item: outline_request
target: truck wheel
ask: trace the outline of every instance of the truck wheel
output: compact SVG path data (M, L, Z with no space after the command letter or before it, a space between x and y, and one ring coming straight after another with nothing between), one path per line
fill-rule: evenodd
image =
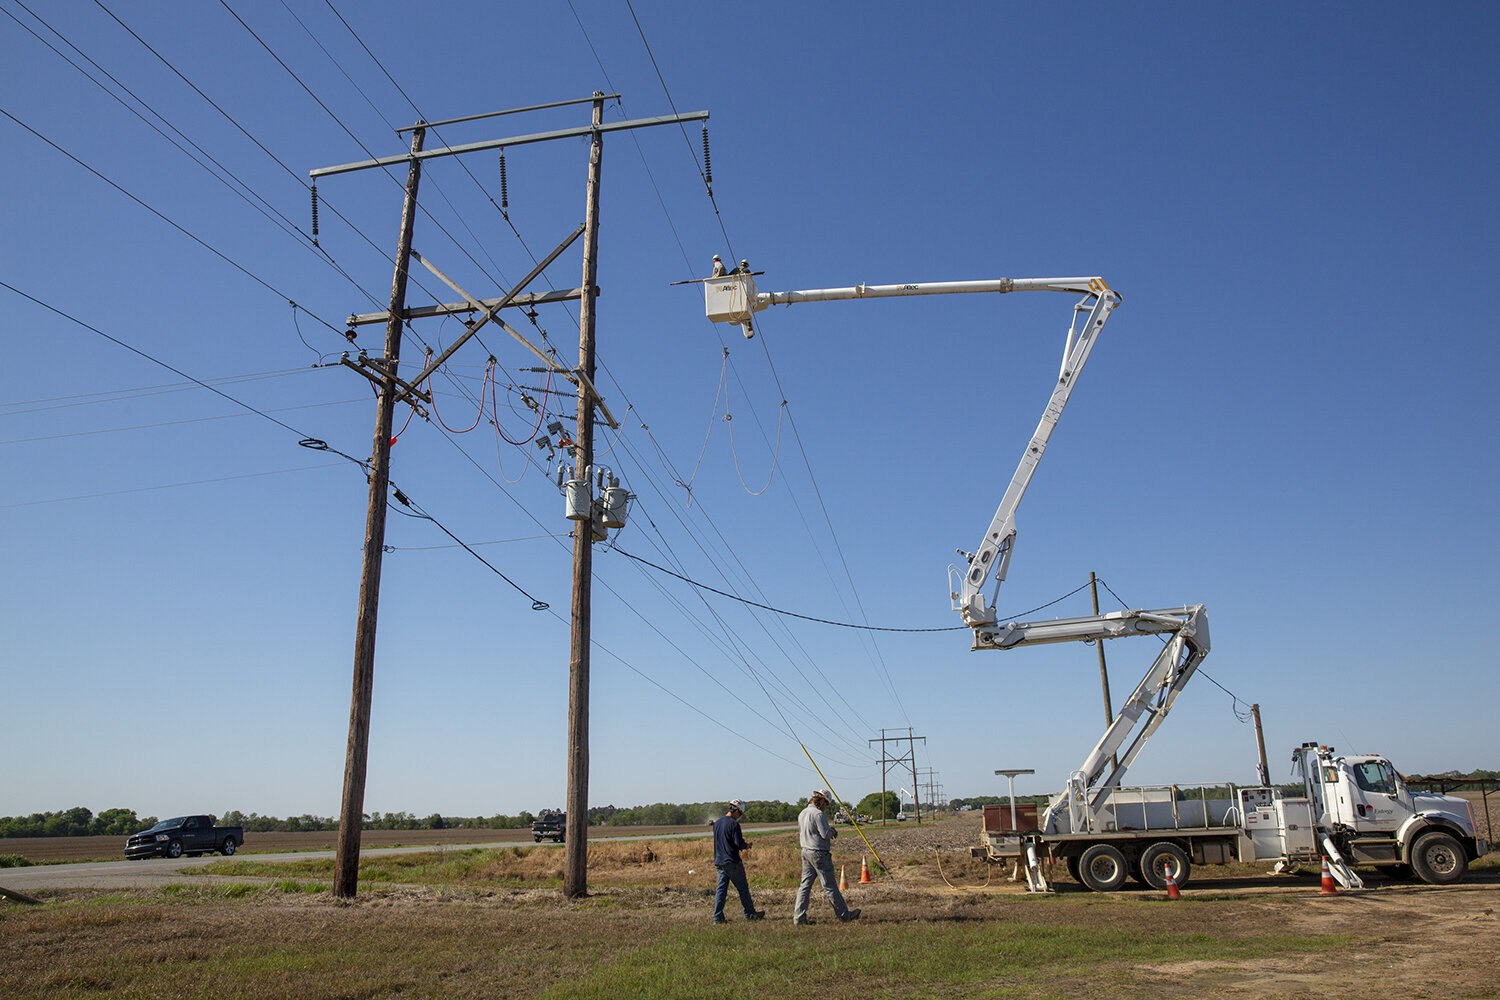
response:
M1413 869L1421 880L1430 884L1446 885L1461 881L1466 874L1468 861L1464 849L1454 837L1441 831L1431 831L1419 837L1411 851L1410 862Z
M166 853L168 858L175 859L180 858L183 853L183 847L180 840L172 840L168 842Z
M1081 881L1090 889L1100 892L1114 891L1120 888L1128 877L1129 867L1122 853L1111 844L1095 844L1085 851L1079 861L1079 873Z
M1082 880L1080 872L1079 857L1075 855L1066 858L1066 864L1068 872L1075 882L1082 884Z
M1187 854L1176 844L1169 842L1157 842L1147 847L1141 856L1139 865L1142 877L1150 887L1160 890L1166 890L1166 874L1170 873L1178 888L1184 888L1190 876L1191 864Z
M540 843L543 838L538 835L534 835L534 843Z
M226 837L221 847L221 854L225 856L229 856L234 854L236 850L236 843L234 837Z

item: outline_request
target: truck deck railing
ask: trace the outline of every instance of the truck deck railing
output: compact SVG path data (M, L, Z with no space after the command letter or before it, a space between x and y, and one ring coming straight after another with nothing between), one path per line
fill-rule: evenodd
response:
M1109 833L1136 830L1184 830L1221 828L1238 824L1237 786L1223 781L1196 785L1171 784L1131 786L1114 789L1103 798L1095 809L1071 808L1061 814L1069 817L1070 829L1059 833L1105 832Z

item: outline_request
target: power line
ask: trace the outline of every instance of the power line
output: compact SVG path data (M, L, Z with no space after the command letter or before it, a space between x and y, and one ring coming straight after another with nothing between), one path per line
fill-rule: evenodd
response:
M299 444L317 450L330 452L368 471L368 463L330 447L323 441L304 434L296 428L272 416L268 412L236 398L209 384L186 373L166 362L119 339L80 319L71 315L0 280L0 286L57 315L100 336L109 341L200 386L229 401L299 436ZM390 483L391 494L418 517L427 520L467 550L472 555L531 601L534 610L546 610L548 605L534 597L486 560L450 531L442 523L415 504L395 484Z
M612 550L631 559L674 577L699 589L708 591L744 604L785 616L838 627L869 631L906 632L914 633L956 631L968 628L964 626L917 628L876 626L843 622L798 613L749 600L704 584L672 571L626 551L615 545Z
M206 485L301 472L315 471L336 467L342 464L337 462L306 466L252 473L247 473L208 479L169 483L143 487L130 488L86 494L6 504L0 504L0 509L12 509L159 491L169 489Z

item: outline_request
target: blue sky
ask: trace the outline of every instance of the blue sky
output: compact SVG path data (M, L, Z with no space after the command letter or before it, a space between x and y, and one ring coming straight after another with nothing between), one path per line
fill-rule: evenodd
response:
M1000 792L996 767L1035 767L1017 791L1053 790L1092 747L1103 721L1095 652L1083 644L974 654L964 631L873 633L760 613L641 566L622 550L749 599L816 618L898 628L950 628L946 565L977 544L1049 394L1072 304L1064 295L954 296L807 304L765 312L755 341L705 320L696 286L713 253L751 260L763 290L1098 273L1124 294L1027 495L1001 616L1025 613L1099 576L1130 607L1209 606L1214 650L1196 679L1131 772L1138 781L1253 780L1256 749L1244 708L1260 704L1275 777L1301 740L1387 754L1407 773L1494 766L1497 451L1490 405L1496 326L1483 297L1497 270L1497 12L1491 4L1400 5L1000 4L737 7L583 0L559 4L154 3L147 9L104 8L4 2L2 274L8 379L0 399L3 650L0 815L69 808L336 814L344 764L366 484L354 463L297 446L302 435L366 457L375 413L368 385L338 361L347 314L381 310L388 294L404 170L323 179L319 252L309 245L308 170L404 152L409 124L617 92L607 120L709 110L714 200L698 176L699 127L646 129L605 139L599 279L600 390L624 428L605 459L636 497L630 525L595 554L591 803L797 797L818 784L800 742L848 798L880 787L874 736L910 726L947 797ZM564 798L570 546L544 451L416 420L394 447L393 481L548 611L524 597L426 520L392 515L381 602L366 810L475 815L555 806ZM498 296L583 220L587 144L566 140L508 150L506 222L495 153L428 163L413 245L476 295ZM513 441L530 437L540 385L525 351L493 329L457 353L436 387L447 427L472 424L489 355L497 358L499 428ZM582 105L441 128L427 148L586 125ZM1107 647L1116 705L1155 655L1150 639ZM406 335L402 372L458 334L456 321L421 320ZM551 305L536 317L562 358L576 358L577 312ZM538 283L579 284L578 244ZM454 296L416 271L411 305ZM1031 617L1087 614L1087 590Z

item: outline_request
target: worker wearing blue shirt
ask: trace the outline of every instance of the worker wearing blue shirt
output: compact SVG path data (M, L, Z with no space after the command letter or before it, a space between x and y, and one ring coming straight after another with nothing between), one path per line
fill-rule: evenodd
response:
M730 801L725 815L713 822L714 862L718 875L713 912L713 922L720 925L726 922L724 911L729 884L733 884L737 891L747 920L761 920L766 914L754 908L741 853L753 847L745 840L739 822L744 813L743 801L736 799Z

